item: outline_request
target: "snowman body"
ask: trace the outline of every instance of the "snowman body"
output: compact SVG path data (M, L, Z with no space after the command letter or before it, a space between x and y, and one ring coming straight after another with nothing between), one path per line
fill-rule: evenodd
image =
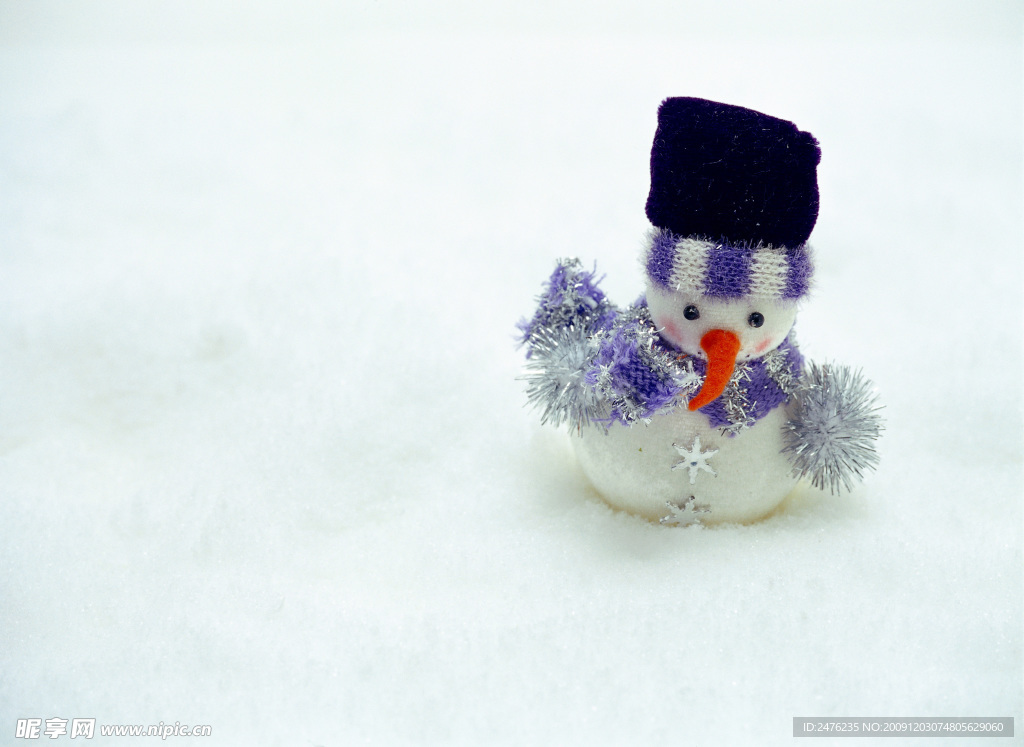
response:
M796 484L788 458L784 454L783 426L787 419L789 406L781 404L744 431L731 435L711 426L703 413L689 411L684 405L651 419L649 424L639 423L629 426L614 422L608 429L593 425L584 427L571 439L579 463L588 480L607 503L614 507L653 520L666 519L667 523L745 523L755 521L774 511ZM680 510L685 517L674 522L672 506Z
M802 358L790 338L797 310L793 303L761 294L722 299L685 286L665 287L649 281L645 302L660 345L696 363L701 375L700 392L690 392L683 402L628 425L620 421L581 428L573 443L581 467L597 491L610 505L649 518L681 523L751 522L773 511L796 484L785 449L783 428L794 400L788 395L799 376ZM715 336L731 338L734 348L722 352L712 343ZM685 265L689 259L680 251L697 248L686 245L676 252L676 263ZM780 370L788 374L784 387L764 373L770 370L781 381ZM784 356L773 365L764 363L774 356ZM720 369L716 387L714 369Z

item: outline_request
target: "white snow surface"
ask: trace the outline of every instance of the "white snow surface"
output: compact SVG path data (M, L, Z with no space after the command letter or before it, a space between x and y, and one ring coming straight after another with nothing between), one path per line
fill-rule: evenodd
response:
M0 13L0 743L13 743L17 718L95 718L98 724L211 724L216 745L470 744L790 744L793 716L1013 716L1022 730L1022 7L1016 2L624 4L551 3L534 12L513 3L131 3L10 0ZM805 355L862 366L886 404L881 468L850 496L801 491L771 518L751 526L667 528L609 509L595 496L573 460L569 437L525 409L514 330L559 256L577 256L608 274L603 287L621 304L639 295L650 145L661 98L687 94L742 105L795 121L822 142L816 289L796 322Z

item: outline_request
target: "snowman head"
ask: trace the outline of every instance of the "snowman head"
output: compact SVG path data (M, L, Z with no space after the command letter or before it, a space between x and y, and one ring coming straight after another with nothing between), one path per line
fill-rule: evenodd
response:
M707 360L710 354L702 342L710 332L715 331L736 337L735 363L758 358L773 350L785 340L795 321L797 308L795 304L767 297L747 297L736 299L725 299L702 295L689 290L671 291L649 283L647 294L648 309L661 338L672 347L686 354Z
M797 302L807 293L812 267L807 241L818 216L817 166L821 155L815 138L789 122L748 109L699 99L682 97L665 99L660 108L651 156L651 187L645 209L654 227L643 259L648 281L647 303L653 320L665 342L685 353L708 360L704 386L688 407L694 411L720 396L737 361L756 359L780 345L793 325Z
M647 305L653 322L664 342L681 352L708 361L704 387L689 403L693 411L715 400L729 381L736 363L758 358L777 348L787 337L795 321L798 301L806 294L812 269L810 250L806 245L791 249L707 241L693 237L681 238L666 229L656 229L652 234L644 260L647 277Z

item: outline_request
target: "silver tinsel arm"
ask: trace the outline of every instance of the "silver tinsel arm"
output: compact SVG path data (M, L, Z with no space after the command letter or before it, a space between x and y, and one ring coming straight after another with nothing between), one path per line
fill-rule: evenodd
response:
M554 330L574 326L596 332L609 326L618 312L615 306L608 301L599 287L600 279L596 277L596 268L592 271L585 271L577 258L559 259L556 267L537 300L537 308L531 319L522 319L517 326L521 332L520 343L527 346L529 357L533 354L534 338L545 330Z
M584 379L598 351L598 342L583 325L572 324L565 327L553 329L546 327L538 329L532 341L532 354L526 365L526 373L518 378L526 382L526 391L529 404L540 410L542 424L551 422L557 427L567 422L572 429L587 425L605 413L593 386Z
M599 289L595 271L584 271L577 259L560 260L539 297L535 314L519 322L520 343L528 349L525 375L528 402L541 412L542 423L565 424L578 431L585 425L597 424L606 428L616 421L628 426L649 421L653 415L685 403L703 381L694 371L692 360L664 347L646 307L641 303L620 311Z
M793 418L783 426L786 443L784 450L791 458L794 476L810 477L814 486L838 494L843 489L850 492L855 481L862 479L865 471L876 469L879 460L874 444L884 427L873 384L858 371L826 363L821 365L811 362L805 371L795 395L796 403Z

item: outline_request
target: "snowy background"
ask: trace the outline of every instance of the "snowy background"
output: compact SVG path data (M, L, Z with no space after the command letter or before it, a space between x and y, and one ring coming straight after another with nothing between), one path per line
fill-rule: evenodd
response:
M0 20L0 744L12 743L16 718L93 717L100 723L212 724L214 745L790 743L793 716L1013 716L1022 732L1022 29L1024 6L1016 2L614 4L561 0L531 12L514 3L247 3L3 0ZM574 464L568 439L525 409L514 330L559 256L578 256L607 274L604 288L621 304L639 294L648 158L661 98L687 94L743 105L792 120L822 142L817 289L796 325L806 355L863 366L887 405L881 469L849 497L798 492L777 515L755 526L671 529L611 511L599 501Z

